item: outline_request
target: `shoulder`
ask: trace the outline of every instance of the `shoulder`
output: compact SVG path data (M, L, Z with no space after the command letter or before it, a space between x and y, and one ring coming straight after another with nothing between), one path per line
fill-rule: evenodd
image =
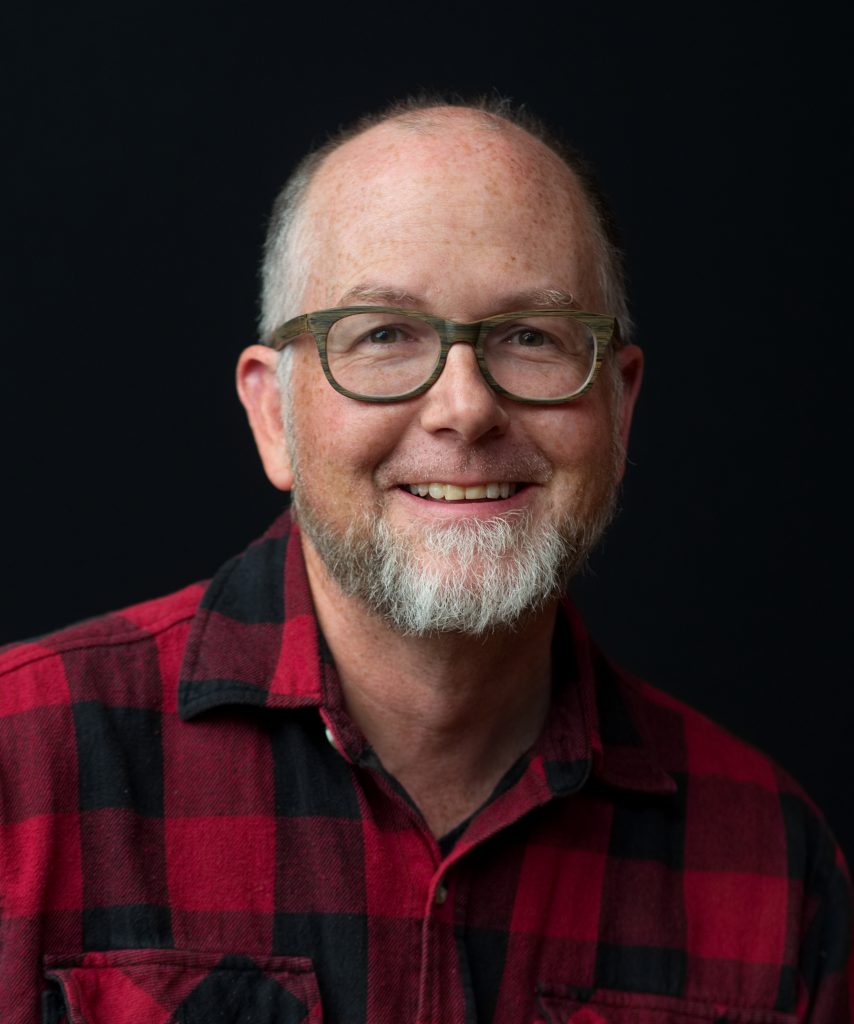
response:
M741 873L752 878L798 881L807 886L841 893L847 889L847 869L842 855L820 810L796 780L774 760L694 708L643 681L629 676L622 680L634 697L646 740L661 765L677 782L685 820L685 864L699 871L718 870Z
M81 622L55 632L0 648L0 718L36 708L105 696L114 701L134 700L143 697L141 690L159 688L165 676L178 669L189 628L204 592L204 584L194 584L175 593Z
M607 796L613 808L609 850L616 878L622 872L632 883L644 876L654 885L672 881L685 932L688 953L698 965L730 963L761 972L760 965L777 965L771 975L779 1005L816 1007L814 1020L848 1020L846 987L851 964L852 899L848 872L841 852L820 811L796 781L771 758L683 702L608 664L597 674L599 710L614 744L639 752L671 780L672 788L651 793L608 790ZM602 733L607 753L609 733Z
M768 756L695 708L640 679L622 673L622 681L633 698L645 736L665 770L691 778L713 777L773 791L792 788L803 795L794 780Z

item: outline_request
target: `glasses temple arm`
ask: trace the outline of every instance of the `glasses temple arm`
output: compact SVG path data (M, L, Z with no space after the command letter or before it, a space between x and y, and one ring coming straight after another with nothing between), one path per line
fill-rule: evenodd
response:
M308 320L308 314L304 314L289 321L275 331L265 343L276 350L281 351L285 346L298 337L310 331Z

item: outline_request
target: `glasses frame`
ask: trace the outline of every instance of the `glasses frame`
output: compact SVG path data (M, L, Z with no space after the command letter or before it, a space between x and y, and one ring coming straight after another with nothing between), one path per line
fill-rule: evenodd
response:
M264 343L278 352L303 335L310 334L314 339L326 379L337 392L351 399L372 403L389 403L407 400L423 394L437 381L443 371L451 346L465 342L473 347L480 371L493 391L516 402L543 405L563 404L578 399L590 389L597 376L609 346L618 336L618 324L615 316L578 310L538 309L500 314L476 321L461 323L417 311L391 306L358 305L321 310L297 316L276 329ZM424 322L437 331L440 339L440 349L435 366L428 379L416 388L397 396L366 396L349 390L336 380L329 367L327 355L327 337L332 326L344 317L359 313L387 313L401 315ZM587 378L580 388L566 396L557 398L527 398L508 391L494 380L486 364L483 341L491 328L518 318L533 317L561 317L574 319L589 328L595 339L594 360Z

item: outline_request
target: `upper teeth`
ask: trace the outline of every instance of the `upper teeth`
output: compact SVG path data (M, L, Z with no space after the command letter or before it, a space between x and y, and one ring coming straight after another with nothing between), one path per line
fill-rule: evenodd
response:
M489 483L465 487L451 484L432 482L412 484L408 485L408 489L414 494L424 497L428 496L434 499L450 501L506 498L515 493L518 487L517 483Z

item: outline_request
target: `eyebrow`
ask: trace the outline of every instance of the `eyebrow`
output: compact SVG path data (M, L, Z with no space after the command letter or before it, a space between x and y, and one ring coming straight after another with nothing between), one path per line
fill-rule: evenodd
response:
M402 306L415 308L423 305L422 301L415 296L403 290L381 285L365 284L360 284L349 290L339 299L337 306L344 306L355 303Z
M495 312L510 312L523 309L568 309L576 305L573 295L565 290L556 288L539 288L511 293L499 297L495 304ZM344 306L356 303L399 306L404 308L423 309L426 305L424 300L404 290L382 285L365 283L355 286L340 297L337 306Z
M543 288L522 291L503 296L498 300L502 310L511 311L528 308L545 309L559 309L570 308L576 305L574 297L570 292L556 288Z

